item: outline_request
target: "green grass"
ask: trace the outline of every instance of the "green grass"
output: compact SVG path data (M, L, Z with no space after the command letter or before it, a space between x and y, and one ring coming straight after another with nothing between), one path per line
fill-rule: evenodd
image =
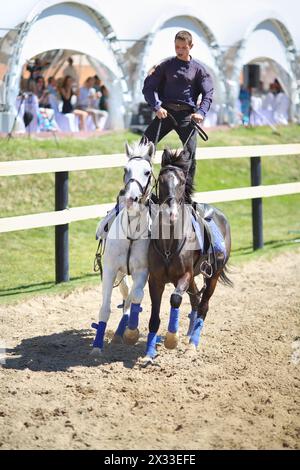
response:
M93 272L93 261L96 244L94 237L97 220L89 220L70 224L70 272L72 281L67 285L54 286L54 227L0 234L0 303L18 300L33 293L54 293L97 282L98 278ZM295 240L300 239L300 195L294 195L263 199L265 249L252 253L251 201L240 201L216 204L228 216L232 229L233 246L232 263L243 262L258 256L270 256L281 250L295 248L299 246ZM72 138L60 139L58 147L53 139L43 140L22 138L16 138L8 142L4 139L0 140L0 161L23 159L63 157L68 156L119 153L124 151L124 141L131 142L140 139L137 135L127 132L119 132L85 140ZM54 174L13 177L0 177L0 217L29 214L53 210L54 200ZM70 192L69 207L112 202L122 184L122 169L115 169L71 172L69 186ZM198 161L195 181L196 191L200 191L250 186L250 163L248 158ZM245 128L219 130L209 133L209 142L205 144L212 146L273 144L299 142L299 126L292 125L280 129L281 136L274 135L269 128L243 129ZM300 181L300 162L297 156L267 157L262 158L263 184L273 184ZM181 147L176 135L171 134L159 146Z

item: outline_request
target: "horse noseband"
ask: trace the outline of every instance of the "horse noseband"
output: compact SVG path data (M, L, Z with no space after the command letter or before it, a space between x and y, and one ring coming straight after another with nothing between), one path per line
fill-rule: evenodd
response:
M125 185L125 190L130 183L135 182L138 186L141 192L141 195L139 199L140 200L144 197L147 191L149 184L151 180L152 173L150 172L147 182L144 188L138 180L134 178L129 179Z

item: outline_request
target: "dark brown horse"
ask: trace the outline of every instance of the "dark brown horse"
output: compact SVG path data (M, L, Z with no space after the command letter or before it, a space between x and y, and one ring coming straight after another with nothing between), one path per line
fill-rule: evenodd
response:
M160 309L162 296L167 283L173 283L175 289L170 298L171 307L169 323L164 345L171 350L177 346L178 339L179 308L182 301L182 297L185 292L189 294L192 310L189 316L190 320L188 335L191 349L196 349L199 343L201 330L209 307L209 300L214 292L218 279L222 280L226 285L233 285L225 273L225 266L229 258L231 246L230 227L225 215L217 209L207 205L192 205L192 199L193 185L188 171L190 163L188 152L184 150L178 153L165 150L162 159L162 166L158 177L159 193L159 207L152 228L152 232L148 258L149 264L149 287L152 305L145 361L152 361L156 354L157 333L160 325ZM200 292L197 288L194 277L202 273L204 277L204 286ZM192 222L192 218L196 211L200 236L197 237Z

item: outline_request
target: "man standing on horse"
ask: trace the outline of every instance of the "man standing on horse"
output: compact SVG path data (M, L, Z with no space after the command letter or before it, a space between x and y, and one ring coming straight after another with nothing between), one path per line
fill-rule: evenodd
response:
M175 37L175 48L176 56L160 63L151 74L147 76L144 83L143 92L145 99L156 115L154 119L145 131L145 136L155 144L159 141L173 129L177 132L183 144L189 139L186 146L191 158L191 163L189 172L193 180L195 169L196 133L191 121L201 124L211 106L214 89L212 79L203 65L198 61L190 56L190 52L193 46L192 35L187 31L179 31ZM198 99L201 94L201 101L198 106Z

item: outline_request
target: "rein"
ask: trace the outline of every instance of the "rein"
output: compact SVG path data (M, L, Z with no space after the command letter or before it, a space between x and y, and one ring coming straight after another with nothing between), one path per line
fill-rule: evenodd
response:
M184 149L187 145L187 144L194 133L197 132L200 137L205 141L208 141L208 136L206 133L195 120L191 119L191 124L193 128L185 142L183 146Z
M153 245L156 251L163 259L165 267L167 273L169 265L173 257L180 254L186 242L187 238L186 235L176 247L175 251L168 250L164 246L163 251L159 245L159 240L153 240ZM180 171L183 172L182 169L173 165L169 164L160 170L160 175L167 171L172 171L176 172ZM161 206L165 204L166 202L176 198L173 196L169 196L159 205ZM182 206L183 200L181 200L177 203ZM172 245L174 241L174 237L172 237L171 244Z
M159 122L156 135L154 142L154 144L155 148L156 148L158 141L161 128L162 124L162 119L156 118L159 119ZM176 128L177 126L178 128L178 124L176 120L173 115L169 112L167 112L167 118L171 119L171 120Z

